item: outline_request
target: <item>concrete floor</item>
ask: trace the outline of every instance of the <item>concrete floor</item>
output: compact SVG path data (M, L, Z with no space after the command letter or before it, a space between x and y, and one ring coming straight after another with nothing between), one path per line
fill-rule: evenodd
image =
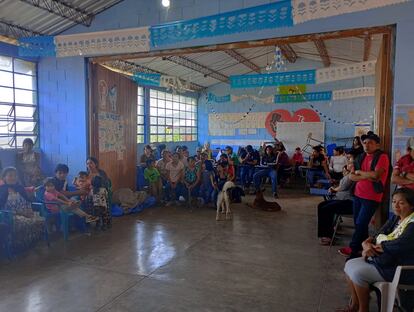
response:
M234 221L215 222L215 211L207 208L190 210L184 207L167 207L150 209L140 214L115 219L113 228L106 232L98 232L91 235L72 235L68 243L57 239L49 249L42 243L35 249L11 263L2 262L0 270L0 311L14 312L117 311L333 311L337 307L345 306L348 300L342 270L345 260L332 248L319 246L316 237L316 205L321 199L304 195L302 190L282 190L280 202L284 210L278 213L255 211L243 204L233 205ZM248 196L244 201L251 201L252 197Z

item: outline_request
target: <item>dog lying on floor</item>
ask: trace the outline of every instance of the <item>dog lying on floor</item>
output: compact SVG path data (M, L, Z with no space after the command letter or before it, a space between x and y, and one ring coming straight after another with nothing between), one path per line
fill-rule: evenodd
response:
M225 219L231 219L231 211L230 206L231 200L232 190L236 188L236 185L231 181L227 181L224 185L222 191L220 191L218 195L217 202L216 221L220 220L220 215L221 213L225 213Z
M256 192L256 196L253 202L252 208L255 209L260 209L266 211L274 212L279 211L281 210L281 206L276 202L269 202L265 200L263 195L263 191L260 190Z

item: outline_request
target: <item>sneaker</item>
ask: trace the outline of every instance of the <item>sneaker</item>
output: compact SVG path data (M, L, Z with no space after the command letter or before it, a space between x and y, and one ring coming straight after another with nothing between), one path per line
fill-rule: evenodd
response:
M352 251L353 250L349 247L343 247L339 249L338 252L341 255L345 257L349 257L351 255Z
M204 199L200 197L199 198L198 196L197 201L198 206L203 206L205 203Z
M279 197L276 191L275 193L274 191L273 196L275 199L278 199Z
M183 196L179 196L179 199L177 199L181 202L185 202L186 201L184 197Z

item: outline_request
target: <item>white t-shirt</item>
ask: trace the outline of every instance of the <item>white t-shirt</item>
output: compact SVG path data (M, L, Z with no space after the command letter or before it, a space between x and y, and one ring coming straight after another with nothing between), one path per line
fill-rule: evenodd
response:
M338 173L341 172L342 172L344 166L347 165L347 159L345 155L341 155L337 156L332 156L330 160L329 167L330 170Z
M173 182L177 182L179 180L181 172L184 170L184 166L182 162L180 161L174 166L173 162L171 161L166 165L166 169L169 173L170 180Z

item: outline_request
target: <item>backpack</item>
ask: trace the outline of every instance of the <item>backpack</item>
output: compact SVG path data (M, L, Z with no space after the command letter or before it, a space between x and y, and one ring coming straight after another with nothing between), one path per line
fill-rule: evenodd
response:
M381 150L377 150L374 154L373 160L372 160L370 168L370 171L374 171L376 166L378 163L379 159L382 154L386 154ZM354 166L355 170L361 170L362 164L366 156L365 152L359 155L358 155L354 162ZM384 191L384 187L381 181L372 181L375 193L383 193Z

